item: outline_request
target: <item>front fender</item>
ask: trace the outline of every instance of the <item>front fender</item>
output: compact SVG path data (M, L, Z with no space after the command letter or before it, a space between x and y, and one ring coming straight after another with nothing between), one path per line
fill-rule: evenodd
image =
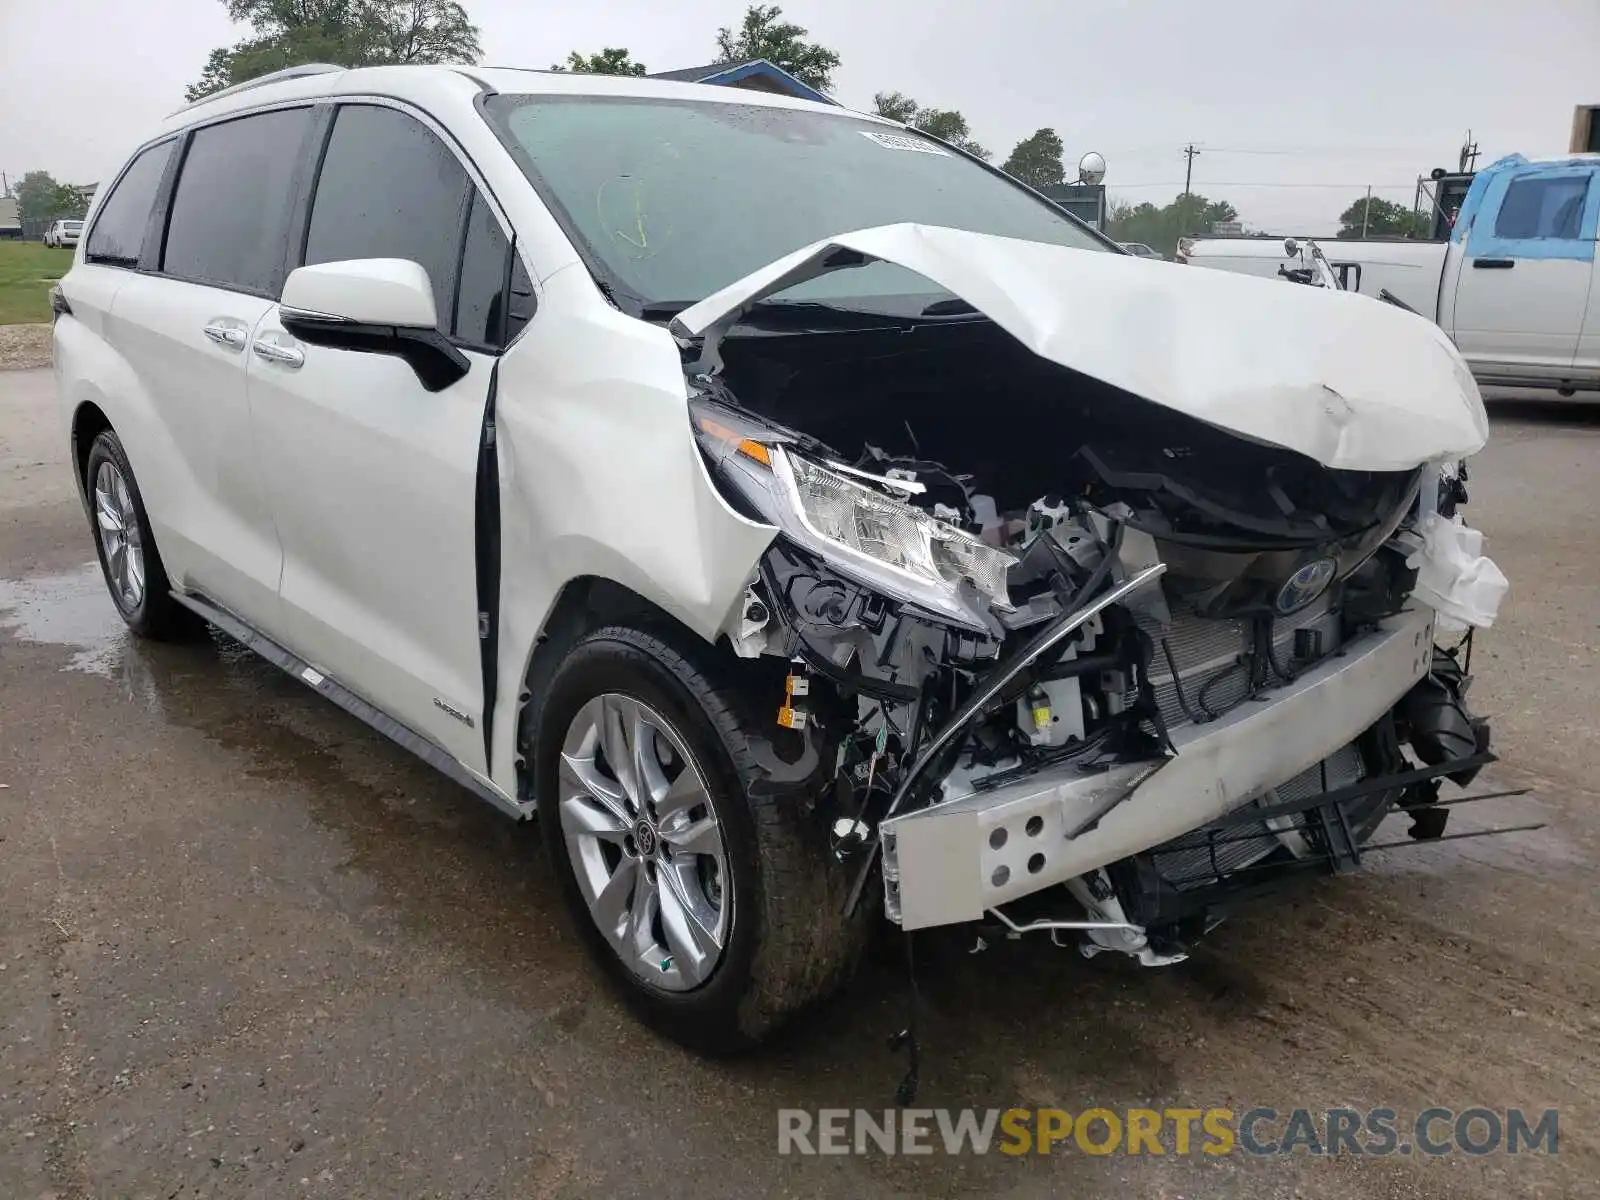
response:
M495 434L500 478L501 564L498 678L491 773L497 785L515 788L515 731L519 697L533 652L555 602L570 580L585 576L612 580L657 606L705 639L713 640L734 612L776 530L737 514L718 493L695 442L687 411L687 387L676 343L667 330L626 316L600 301L591 279L578 267L548 278L541 311L501 363Z

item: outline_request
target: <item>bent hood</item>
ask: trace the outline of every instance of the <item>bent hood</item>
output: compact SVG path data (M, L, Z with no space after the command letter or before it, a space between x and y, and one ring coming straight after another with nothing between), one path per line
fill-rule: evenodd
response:
M1443 332L1428 319L1360 295L935 226L899 223L836 236L774 261L684 310L672 323L675 333L706 339L708 361L716 362L716 344L750 305L796 284L870 260L884 260L912 270L969 303L1034 352L1050 361L1239 435L1300 452L1331 468L1373 471L1406 470L1430 461L1471 455L1487 441L1488 423L1482 399L1467 366Z

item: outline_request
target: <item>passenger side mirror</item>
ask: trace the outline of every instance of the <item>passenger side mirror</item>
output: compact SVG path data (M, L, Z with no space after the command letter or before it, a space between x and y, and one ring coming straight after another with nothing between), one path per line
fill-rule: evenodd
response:
M458 381L470 371L471 362L439 332L432 286L426 270L414 261L399 259L357 259L299 267L288 276L281 295L279 317L285 329L303 342L337 349L398 356L408 362L427 391L438 391Z

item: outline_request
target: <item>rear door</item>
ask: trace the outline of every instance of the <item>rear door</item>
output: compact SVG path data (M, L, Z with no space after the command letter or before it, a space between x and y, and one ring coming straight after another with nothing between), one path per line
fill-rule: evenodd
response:
M179 167L150 267L131 276L117 294L112 308L113 340L137 379L139 395L150 411L150 434L144 446L130 452L174 586L202 593L256 625L271 630L277 625L277 587L282 558L251 440L244 371L248 341L281 287L285 268L289 208L312 119L310 106L261 111L191 131L178 151Z
M1595 168L1587 164L1508 171L1491 182L1480 210L1466 234L1464 259L1458 273L1452 331L1457 345L1474 368L1493 374L1559 377L1571 368L1578 346L1594 269L1596 223L1600 208Z
M377 103L347 103L337 108L308 211L304 263L398 257L418 262L429 272L442 331L472 363L466 376L439 392L425 391L411 367L394 356L299 343L271 313L258 330L247 370L254 425L284 551L281 596L290 645L300 656L479 773L486 767L476 510L480 448L497 356L506 336L513 255L505 226L465 161L420 114Z

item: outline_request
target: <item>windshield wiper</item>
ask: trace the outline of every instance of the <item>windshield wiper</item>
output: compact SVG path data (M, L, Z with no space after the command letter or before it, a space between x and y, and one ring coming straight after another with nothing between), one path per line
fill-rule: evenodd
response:
M979 312L973 305L958 296L936 301L927 305L920 311L919 315L925 317L956 316L973 315Z

